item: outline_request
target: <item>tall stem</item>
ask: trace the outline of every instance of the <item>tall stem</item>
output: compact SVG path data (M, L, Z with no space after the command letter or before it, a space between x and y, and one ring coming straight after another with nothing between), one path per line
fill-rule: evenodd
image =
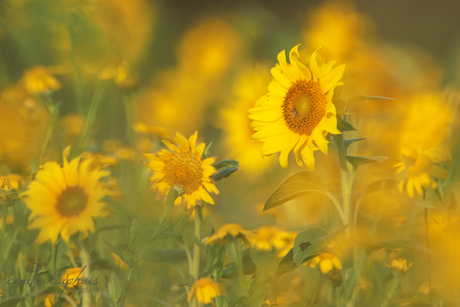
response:
M428 253L427 252L428 271L428 280L429 290L429 294L430 304L432 301L432 296L431 277L431 263L430 254ZM428 217L428 212L426 207L425 209L425 218L426 238L426 244L428 251L430 248L429 236ZM423 192L423 199L426 199L426 193L424 189Z
M195 244L194 246L193 261L191 270L191 274L194 280L196 280L199 278L200 262L200 248L199 246ZM195 235L199 240L201 236L201 224L202 210L200 206L196 206L195 209ZM192 302L191 306L196 307L197 305L197 301L196 297L195 297Z
M82 276L83 279L89 280L91 277L89 263L90 265L90 256L82 244L80 252L80 257L82 261L82 268L84 268ZM82 286L84 290L83 292L82 307L90 307L91 305L91 293L89 289L88 285L85 284Z

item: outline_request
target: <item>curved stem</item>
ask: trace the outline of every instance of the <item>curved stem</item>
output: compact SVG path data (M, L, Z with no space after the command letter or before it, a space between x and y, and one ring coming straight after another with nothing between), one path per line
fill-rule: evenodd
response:
M90 269L90 256L82 244L80 252L80 257L82 261L83 274L82 278L87 280L91 278ZM90 307L91 305L91 293L87 284L81 286L88 291L83 291L82 307Z

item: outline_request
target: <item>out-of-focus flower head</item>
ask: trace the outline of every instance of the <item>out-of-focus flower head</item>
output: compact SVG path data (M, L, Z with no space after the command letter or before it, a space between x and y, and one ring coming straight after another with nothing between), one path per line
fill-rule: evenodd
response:
M61 277L61 282L67 284L68 287L71 288L78 286L80 283L81 282L77 279L80 277L81 279L82 272L82 268L80 267L76 268L73 268L67 269L62 278Z
M235 81L233 87L233 98L231 108L221 110L218 125L225 133L223 140L225 149L229 156L234 157L240 164L240 170L250 175L249 178L256 178L263 175L264 171L273 164L271 159L261 159L261 144L257 142L252 141L251 138L255 131L249 127L251 122L247 115L247 110L255 106L255 102L266 92L267 85L270 81L269 70L265 65L259 65L249 69L247 68L242 71Z
M185 192L175 200L175 205L183 205L185 211L192 212L197 204L202 205L202 200L214 205L214 201L208 193L220 194L219 193L211 176L215 174L216 170L212 165L217 158L211 158L201 159L205 148L205 143L196 144L198 134L196 132L187 140L181 133L176 133L176 145L166 140L162 141L170 150L163 149L155 153L143 155L150 160L146 165L156 173L149 179L153 184L150 190L157 190L159 196L166 196L172 187L177 186L181 186Z
M271 71L274 78L268 87L269 93L258 100L255 107L249 110L249 116L253 121L251 126L256 132L251 138L256 141L263 142L262 155L268 156L280 152L279 162L284 169L288 167L288 155L293 149L297 164L301 167L305 163L309 169L313 169L315 164L314 151L320 150L327 155L329 141L325 139L328 133L338 134L342 133L337 128L336 108L332 101L335 87L344 84L340 82L345 66L343 65L333 68L336 61L332 61L319 67L316 58L316 51L312 54L309 69L299 61L298 45L291 50L289 55L290 63L286 61L285 51L280 52L278 56L278 63Z
M221 227L218 232L205 241L206 244L215 244L219 242L223 244L227 244L236 238L241 239L245 244L249 245L249 240L247 239L252 237L252 233L248 231L244 230L242 226L238 224L228 224Z
M139 122L133 125L133 127L134 131L141 134L158 137L162 139L172 140L173 136L170 131L162 127L156 126L152 126Z
M203 22L186 33L183 42L179 48L178 58L178 66L164 71L155 78L153 87L147 90L140 96L137 109L137 121L150 125L163 127L171 131L183 131L188 134L200 129L205 122L204 114L209 103L219 94L220 85L223 77L231 67L239 48L239 39L237 34L227 22L217 19L211 19Z
M443 147L436 147L426 151L420 152L415 148L408 146L404 146L402 149L403 162L396 164L396 172L400 179L399 185L398 186L401 193L406 185L407 187L407 191L410 197L414 197L414 187L419 195L423 195L423 190L430 189L436 189L438 186L436 179L447 179L449 174L448 170L443 167L439 163L446 164L450 163L450 154L447 148Z
M254 235L249 238L251 245L255 248L260 250L271 251L274 247L277 251L277 257L282 257L292 248L296 234L284 231L276 227L272 226L263 226L256 230Z
M35 66L25 71L23 76L20 82L24 87L30 95L50 93L51 92L59 90L61 86L58 80L52 75L48 69L42 66Z
M82 131L84 123L84 121L83 117L77 114L73 113L72 114L68 114L63 117L60 121L60 124L64 131L66 136L72 138L80 135Z
M311 268L315 268L319 265L320 269L323 274L326 274L334 268L339 269L337 270L342 270L343 268L341 263L337 256L328 253L324 253L314 258L308 262Z
M393 274L396 276L404 276L407 271L412 267L412 263L411 262L408 266L407 263L407 261L408 260L399 258L400 259L396 259L392 260L390 265L385 263L386 266L392 269Z
M26 92L22 87L17 86L12 88L4 90L0 97L0 160L8 164L22 166L24 167L28 166L31 159L37 157L42 147L42 142L45 136L50 117L46 109Z
M222 294L219 284L215 282L212 279L204 277L206 278L201 278L195 281L191 289L188 298L189 303L193 298L197 299L198 303L208 304L212 303L212 299Z

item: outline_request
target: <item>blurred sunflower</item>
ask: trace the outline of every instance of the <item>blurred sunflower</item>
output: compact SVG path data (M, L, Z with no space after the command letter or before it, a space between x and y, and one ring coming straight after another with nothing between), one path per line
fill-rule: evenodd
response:
M334 268L341 270L343 269L342 265L340 261L335 255L327 253L324 253L312 259L309 263L310 263L310 267L313 268L317 267L319 263L321 273L326 274Z
M209 193L220 194L211 176L216 173L216 169L212 165L216 159L215 157L201 160L202 155L205 148L205 144L196 145L197 135L197 131L187 140L181 133L176 133L178 147L167 140L162 141L171 151L164 149L152 154L145 154L143 155L151 161L145 165L156 172L150 179L153 184L150 190L157 190L161 196L166 196L171 188L175 186L182 186L186 192L175 200L175 205L182 205L186 211L191 211L195 208L196 204L202 205L203 200L211 204L215 204Z
M249 127L250 121L247 116L247 110L255 106L255 101L265 93L267 88L266 84L270 81L269 74L267 74L267 67L260 65L253 68L244 70L237 78L233 86L233 92L234 98L230 109L221 110L218 124L223 130L226 136L223 139L225 148L228 155L233 157L238 160L241 166L241 170L245 172L253 178L263 175L266 169L273 165L272 160L264 159L260 159L260 153L262 145L260 143L251 141L251 136L255 131Z
M281 151L279 160L282 167L287 168L288 164L288 155L292 149L295 154L297 163L302 167L304 161L309 169L313 169L315 164L314 151L319 150L326 154L328 149L327 133L341 134L337 127L336 109L331 100L336 86L344 84L339 81L343 75L344 65L332 68L336 61L332 61L320 67L317 63L316 56L317 50L311 55L310 70L298 60L299 56L297 44L290 52L290 64L286 60L285 51L280 52L278 56L279 63L271 71L274 78L268 87L269 93L257 100L257 106L249 110L249 116L253 121L251 126L256 132L251 139L263 142L262 155L268 156Z
M218 242L225 244L229 243L231 239L237 238L241 239L245 244L249 244L248 238L252 237L252 233L248 231L244 230L242 226L238 224L228 224L223 226L219 229L217 233L210 237L204 244L214 244Z
M401 193L403 191L405 184L407 187L407 191L410 197L414 197L414 187L419 195L423 195L423 190L430 189L436 189L438 185L436 181L436 178L447 180L449 173L440 163L448 164L450 161L450 155L446 148L436 147L426 151L420 152L412 147L408 146L404 146L402 152L403 162L396 164L396 174L399 175L400 181L398 187Z
M37 173L35 179L24 194L26 204L32 212L29 218L28 228L41 230L36 242L43 243L50 240L54 245L59 235L68 243L69 237L80 230L85 238L88 234L88 230L94 232L95 228L93 219L107 216L106 204L100 200L110 192L105 184L99 181L103 177L107 176L111 173L98 168L90 169L93 159L89 158L80 163L81 157L76 158L69 162L67 158L70 152L70 146L63 151L63 168L54 162L46 162Z
M35 66L25 71L24 75L20 81L29 94L33 95L36 94L40 94L49 93L60 89L61 86L58 80L52 75L48 69L42 66Z
M198 302L206 304L212 303L212 299L217 296L221 296L221 290L219 285L210 278L200 278L194 282L189 294L188 299L189 303L195 296Z

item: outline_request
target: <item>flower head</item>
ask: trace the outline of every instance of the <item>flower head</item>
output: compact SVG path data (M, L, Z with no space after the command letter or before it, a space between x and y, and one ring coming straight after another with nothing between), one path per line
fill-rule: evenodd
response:
M61 283L65 283L70 288L74 287L79 285L79 281L78 279L82 277L82 270L84 270L80 267L78 268L73 268L67 269L62 278L61 279Z
M392 269L394 275L398 276L402 276L411 268L412 264L407 265L407 261L408 260L399 258L400 259L396 259L392 260L390 265L389 265L385 263L386 266Z
M196 296L198 303L202 303L207 304L211 303L213 298L221 295L221 290L219 285L210 278L200 278L194 282L189 294L188 299L189 303Z
M23 85L29 94L33 95L34 94L41 94L58 90L60 89L60 84L58 80L52 75L50 73L45 67L41 66L37 66L25 71L22 81Z
M13 187L8 177L4 176L0 176L0 190L6 191L7 192L13 189Z
M309 69L299 61L298 45L289 52L290 64L286 60L285 51L280 52L278 56L279 63L270 71L274 77L268 87L269 93L258 100L255 107L249 110L249 117L253 120L251 127L257 132L252 136L253 140L263 142L262 155L268 156L280 151L279 161L282 167L287 168L288 164L288 155L293 149L295 154L297 163L302 167L304 161L309 168L313 169L315 164L314 151L320 150L327 155L328 145L326 138L328 133L338 134L342 133L337 128L336 108L332 102L333 95L335 87L343 84L339 81L343 75L344 65L332 68L336 61L332 61L320 67L318 66L316 58L316 51L312 54Z
M185 211L192 211L197 204L202 205L202 201L212 204L215 204L209 193L219 194L219 193L211 176L216 173L216 169L211 165L215 162L216 158L209 158L202 160L201 158L205 148L204 142L196 146L197 135L196 131L188 140L180 133L176 134L178 146L164 139L163 142L171 151L164 149L152 154L144 154L150 161L145 165L156 172L150 179L153 184L150 190L157 190L161 196L166 196L171 188L175 186L181 186L184 190L184 194L176 199L175 205L183 204Z
M250 237L253 235L248 231L244 230L243 227L237 224L227 224L220 228L217 233L210 237L205 243L208 244L214 244L220 242L224 244L228 243L231 239L237 238L241 239L245 244L249 244L248 237Z
M314 268L319 264L321 272L324 274L326 274L334 268L339 269L337 270L342 270L342 265L340 261L335 255L327 253L324 253L314 258L310 261L310 268Z
M407 191L410 197L414 197L414 187L419 195L422 195L424 189L433 189L437 188L436 178L447 179L449 172L441 165L450 163L450 154L445 148L439 147L435 147L423 152L420 152L413 147L405 146L402 151L403 162L396 164L395 167L397 168L396 173L400 176L399 189L401 193L406 185L407 187Z
M24 193L26 204L32 212L29 219L29 229L41 229L37 242L42 243L50 240L54 245L59 235L67 242L72 234L81 231L85 238L89 231L95 232L95 227L93 219L107 216L106 204L101 200L110 192L105 184L99 181L102 177L109 176L109 172L96 167L92 169L93 159L89 158L82 161L80 156L69 162L67 158L70 152L70 146L63 151L63 168L54 162L46 162L37 173L33 182L29 185L29 189Z

